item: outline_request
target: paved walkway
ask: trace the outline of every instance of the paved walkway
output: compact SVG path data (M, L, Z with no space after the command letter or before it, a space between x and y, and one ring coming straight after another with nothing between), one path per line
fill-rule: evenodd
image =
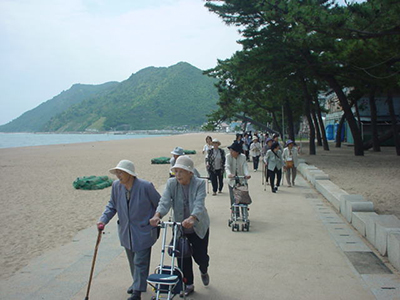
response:
M217 196L207 195L206 203L211 219L209 254L211 259L209 272L211 281L209 287L204 287L201 283L199 271L195 269L195 292L189 299L231 299L336 299L400 299L400 278L378 259L365 242L339 214L299 175L295 187L282 186L276 194L271 193L269 186L261 186L261 172L251 173L252 178L249 182L250 191L253 201L250 210L251 232L234 232L227 226L230 213L228 205L229 199L227 188ZM71 243L50 252L36 259L10 279L0 282L0 299L6 300L43 299L84 299L97 232L94 226L79 233ZM90 293L90 299L98 300L127 299L126 289L131 284L129 270L126 258L119 244L114 220L105 230L97 258L95 275ZM151 271L158 265L160 257L160 239L153 248ZM153 294L150 288L142 296L142 300L150 299Z

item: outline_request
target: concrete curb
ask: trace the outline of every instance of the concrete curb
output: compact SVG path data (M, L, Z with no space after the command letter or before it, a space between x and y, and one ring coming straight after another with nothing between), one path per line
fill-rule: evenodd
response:
M314 166L306 164L305 160L301 159L298 168L300 172L314 187L318 191L329 201L362 236L366 237L369 242L384 256L388 256L390 263L400 272L400 221L395 215L379 215L374 212L374 207L372 202L367 200L361 195L353 195L349 194L336 185L330 180L328 175Z

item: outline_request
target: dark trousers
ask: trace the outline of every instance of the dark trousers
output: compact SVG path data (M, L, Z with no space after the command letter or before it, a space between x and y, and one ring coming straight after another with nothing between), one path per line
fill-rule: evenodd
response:
M192 258L193 257L194 261L199 265L200 272L203 274L207 273L209 264L208 248L209 236L209 229L202 240L196 233L188 234L186 235L188 239L192 246L193 251L192 257L182 258L177 258L179 268L183 271L184 276L187 280L186 285L190 285L194 283L193 264Z
M275 185L274 187L275 173L277 176L277 181L276 186L279 187L280 185L282 175L282 171L281 169L279 170L276 168L272 171L268 169L268 174L270 181L271 190L274 190Z
M223 170L221 169L219 170L211 171L209 174L213 189L213 192L215 193L218 191L216 190L222 191L223 185Z
M253 156L253 166L254 170L257 170L258 168L260 156Z

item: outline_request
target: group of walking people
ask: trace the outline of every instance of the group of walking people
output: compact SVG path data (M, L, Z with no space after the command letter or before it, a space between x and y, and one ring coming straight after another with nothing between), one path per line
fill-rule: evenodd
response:
M126 160L121 160L116 167L108 170L118 178L113 182L110 199L97 224L100 231L116 215L118 215L118 231L121 245L125 248L132 276L133 282L126 292L132 295L127 300L141 300L141 292L147 291L147 278L149 273L151 249L158 238L159 232L157 227L161 220L172 208L174 221L182 223L183 232L187 237L192 246L193 252L192 256L178 259L178 264L186 279L186 290L181 292L181 296L191 294L194 290L193 258L199 267L203 284L207 286L210 280L208 272L209 262L208 248L210 219L205 205L206 191L205 181L201 178L191 158L185 155L181 147L177 147L172 150L170 177L167 181L164 192L161 196L151 182L138 178L133 162ZM225 171L228 181L231 207L235 202L233 190L239 176L245 181L251 178L243 148L243 143L237 139L228 147L229 153L225 156L225 151L219 148L221 144L219 140L207 137L203 151L205 155L205 162L209 177L212 183L214 196L222 192ZM278 142L268 138L262 148L259 138L255 136L249 148L252 153L254 170L257 171L259 159L263 156L271 189L275 193L280 182L282 167L286 169L287 178L289 186L295 182L297 162L297 149L291 140L287 141L286 148L282 151ZM277 174L277 185L273 185Z
M267 138L262 152L265 165L265 169L266 183L270 185L273 193L277 192L281 182L282 182L282 170L286 175L286 179L289 187L294 186L297 173L298 159L298 149L295 145L294 141L290 140L286 141L285 148L279 141L279 134L274 134L272 140L271 138ZM275 182L275 177L276 179L276 185Z

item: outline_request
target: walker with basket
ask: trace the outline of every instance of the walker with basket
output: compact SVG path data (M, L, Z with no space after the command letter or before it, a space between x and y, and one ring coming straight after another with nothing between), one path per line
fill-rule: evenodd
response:
M245 181L245 176L235 176L235 185L233 188L234 199L235 201L231 208L231 217L228 221L228 226L232 228L232 231L240 231L240 223L241 225L241 231L249 231L250 227L249 212L249 206L252 202L248 190L248 185L246 179ZM241 216L239 215L241 210Z
M163 232L162 234L161 259L159 266L156 268L155 273L148 276L147 283L151 286L157 294L151 298L155 300L164 299L172 299L177 295L181 294L181 292L185 290L185 281L183 273L180 268L176 265L175 258L179 256L178 245L179 231L182 225L180 222L173 222L170 221L166 222L161 222L159 226ZM168 228L172 228L172 240L170 244L167 243L167 234ZM169 265L165 263L166 260L165 255L167 251L171 258ZM187 299L184 292L182 294L183 298Z

